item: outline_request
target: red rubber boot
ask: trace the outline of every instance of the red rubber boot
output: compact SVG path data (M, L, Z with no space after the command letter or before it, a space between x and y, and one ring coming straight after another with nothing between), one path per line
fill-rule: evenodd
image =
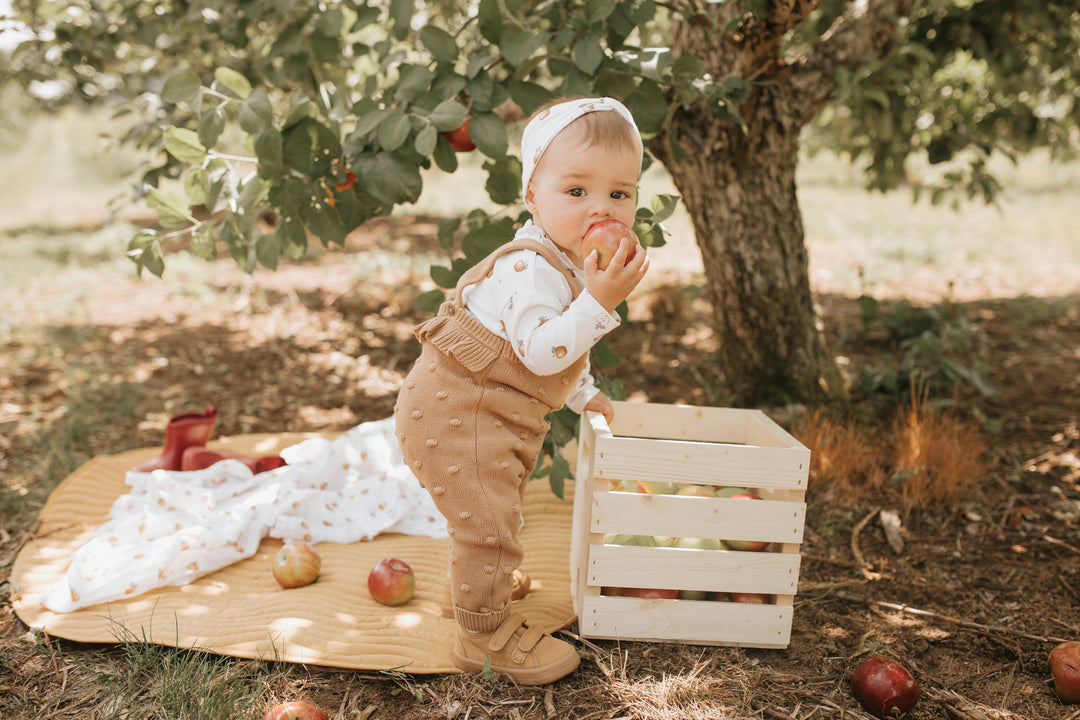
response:
M170 420L167 426L164 446L161 454L158 458L133 468L137 472L151 472L158 469L171 470L180 470L184 450L190 447L203 447L210 440L217 413L215 406L207 405L203 413L192 412L175 415Z

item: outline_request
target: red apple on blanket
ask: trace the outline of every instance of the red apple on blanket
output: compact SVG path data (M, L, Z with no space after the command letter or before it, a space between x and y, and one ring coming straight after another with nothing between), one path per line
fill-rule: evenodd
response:
M294 588L308 585L315 581L321 570L321 557L309 544L302 542L289 542L284 545L275 556L271 567L274 578L283 588Z
M638 239L631 229L620 221L613 219L605 219L591 225L584 235L582 242L582 256L587 257L595 249L598 254L598 269L605 270L618 249L622 238L626 238L633 242L625 260L627 264L634 258L640 246Z
M1054 691L1063 704L1075 704L1080 703L1080 641L1067 641L1059 644L1052 650L1049 656L1049 662L1054 682Z
M328 716L323 711L316 707L305 702L297 701L294 701L280 704L271 709L263 716L262 720L328 720Z
M415 576L410 566L405 562L396 558L384 558L377 563L370 572L367 581L369 593L377 602L390 606L396 606L404 604L411 600L415 591Z

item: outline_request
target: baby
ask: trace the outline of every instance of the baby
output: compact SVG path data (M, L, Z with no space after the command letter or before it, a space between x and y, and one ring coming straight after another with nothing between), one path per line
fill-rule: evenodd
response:
M582 237L595 222L611 218L633 226L643 147L630 111L611 98L557 100L538 111L527 124L522 140L524 202L532 216L515 237L461 277L455 298L444 303L437 316L416 328L423 352L403 384L395 410L396 430L405 460L446 519L450 541L449 574L457 636L453 654L455 664L464 671L481 672L489 659L490 669L526 686L550 683L573 671L580 663L575 647L551 636L511 609L513 575L524 555L517 538L520 527L522 495L548 429L547 414L566 405L576 411L601 411L610 421L614 410L608 398L595 387L587 357L592 346L621 322L614 310L643 279L650 262L643 251L631 256L633 240L624 240L605 270L599 269L596 251L583 256Z

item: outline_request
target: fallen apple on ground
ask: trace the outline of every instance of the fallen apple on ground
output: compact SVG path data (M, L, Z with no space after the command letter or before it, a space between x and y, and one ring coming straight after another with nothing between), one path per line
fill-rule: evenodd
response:
M316 707L305 702L297 701L293 701L280 704L274 707L263 716L262 720L328 720L328 716L323 711Z
M853 696L866 711L884 720L897 720L910 711L918 699L920 691L919 684L908 670L896 660L882 656L871 656L862 662L854 672L851 683L851 691Z
M404 604L411 600L415 591L415 576L410 566L405 562L396 558L384 558L377 563L369 573L367 584L370 595L379 603L390 606L396 606Z
M598 266L599 270L605 270L618 249L623 238L629 239L632 243L627 254L626 265L635 257L640 245L637 237L630 228L620 221L613 219L605 219L591 225L582 239L582 256L587 257L595 250L598 254Z
M1049 661L1054 683L1054 691L1061 702L1067 704L1075 704L1080 703L1080 641L1067 641L1059 644L1052 650L1049 656Z
M295 541L285 544L274 557L271 568L273 576L280 585L285 588L295 588L308 585L315 581L321 570L321 558L311 545L303 542Z

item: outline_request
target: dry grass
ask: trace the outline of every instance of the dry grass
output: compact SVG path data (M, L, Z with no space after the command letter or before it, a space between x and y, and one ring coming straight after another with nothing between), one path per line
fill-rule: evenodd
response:
M954 508L989 470L986 442L977 425L948 411L934 409L926 401L898 407L893 422L869 427L852 420L835 420L820 409L808 415L794 430L795 436L811 450L810 488L817 498L831 504L851 507L883 491L890 482L899 485L905 516L915 509Z

